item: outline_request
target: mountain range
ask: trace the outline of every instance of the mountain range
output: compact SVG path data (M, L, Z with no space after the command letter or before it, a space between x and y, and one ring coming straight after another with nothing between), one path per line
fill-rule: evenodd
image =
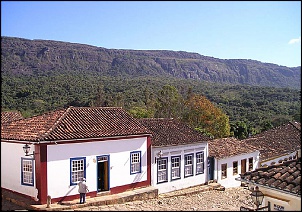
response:
M81 72L85 74L98 76L141 77L171 77L183 79L192 79L217 83L275 87L279 88L286 87L301 90L301 66L297 67L289 67L247 59L221 59L183 51L153 50L141 50L109 49L83 44L46 40L34 40L12 37L7 37L1 36L1 74L8 76L25 76L56 75L62 72L67 73Z

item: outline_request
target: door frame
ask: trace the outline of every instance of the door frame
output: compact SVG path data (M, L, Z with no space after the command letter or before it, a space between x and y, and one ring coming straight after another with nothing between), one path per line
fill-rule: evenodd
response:
M100 156L96 156L96 180L97 192L101 192L103 191L99 189L99 184L98 180L99 176L99 170L98 170L99 168L98 163L102 163L102 161L107 161L107 173L104 174L107 174L107 181L108 189L105 191L109 191L110 189L110 155L98 155ZM99 162L103 157L107 157L107 160L103 160Z

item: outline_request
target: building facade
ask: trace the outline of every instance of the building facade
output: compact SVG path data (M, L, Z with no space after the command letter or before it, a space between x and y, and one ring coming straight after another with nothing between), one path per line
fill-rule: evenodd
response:
M100 192L107 191L112 194L143 186L151 186L151 140L147 129L120 108L81 108L71 107L67 109L51 112L43 115L8 123L1 126L1 187L33 199L44 205L47 201L47 196L51 197L52 202L68 201L79 197L77 184L82 178L86 178L89 191L88 196L95 196ZM27 157L23 150L25 146L31 147Z

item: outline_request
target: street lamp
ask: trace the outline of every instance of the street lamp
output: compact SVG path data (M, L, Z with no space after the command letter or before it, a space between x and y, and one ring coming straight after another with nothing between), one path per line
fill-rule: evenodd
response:
M160 159L163 155L163 153L161 149L157 154L157 155Z
M257 208L256 211L260 208L259 207L262 203L264 196L264 194L260 191L258 186L256 186L254 190L250 195L251 195L253 201Z
M25 155L25 156L29 156L34 155L34 150L32 154L29 154L30 150L30 146L27 144L26 143L23 147L23 148Z

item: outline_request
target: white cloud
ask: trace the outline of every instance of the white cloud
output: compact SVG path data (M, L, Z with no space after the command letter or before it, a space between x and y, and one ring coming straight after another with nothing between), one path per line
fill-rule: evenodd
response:
M299 38L291 39L288 44L300 43L301 41L301 35Z

